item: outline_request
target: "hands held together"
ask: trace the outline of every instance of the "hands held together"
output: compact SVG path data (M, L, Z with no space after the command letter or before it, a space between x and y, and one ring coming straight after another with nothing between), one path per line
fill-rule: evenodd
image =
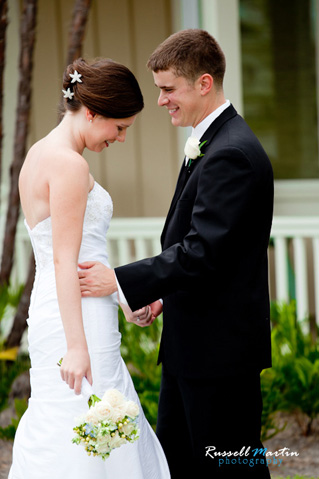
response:
M156 301L156 302L142 308L133 312L128 306L121 303L120 304L124 314L127 321L134 323L139 326L142 327L150 326L156 318L162 311L162 304L160 301ZM159 303L159 305L156 304Z

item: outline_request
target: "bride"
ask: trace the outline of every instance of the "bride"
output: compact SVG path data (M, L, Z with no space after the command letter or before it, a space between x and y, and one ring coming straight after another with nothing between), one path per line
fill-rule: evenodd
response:
M63 81L63 92L65 100L65 114L60 124L30 149L21 171L19 183L21 202L36 261L36 275L30 305L28 323L31 388L29 407L20 422L14 442L12 467L8 479L77 479L93 477L100 479L165 479L170 477L165 457L160 445L141 408L139 417L140 439L113 451L104 463L100 457L87 456L82 447L72 444L74 420L88 409L86 399L80 394L83 376L93 385L94 393L100 397L110 388L117 388L129 399L139 403L131 378L120 354L120 334L118 330L118 302L116 296L100 298L81 298L77 269L80 262L96 259L107 265L106 234L112 215L112 201L109 195L91 176L88 165L82 155L84 148L98 153L116 141L124 142L127 130L143 107L143 97L134 75L124 66L109 60L99 60L91 65L80 59L67 67ZM152 321L150 308L146 307L134 313L126 311L127 319L145 325ZM57 368L57 362L63 357L62 368Z

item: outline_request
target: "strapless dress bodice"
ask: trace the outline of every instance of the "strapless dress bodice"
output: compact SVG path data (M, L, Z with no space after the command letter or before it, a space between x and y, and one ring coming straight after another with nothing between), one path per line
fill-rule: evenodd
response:
M106 235L109 227L113 212L113 204L109 193L95 181L93 188L89 193L86 208L83 226L83 233L81 246L79 256L79 262L84 261L100 261L104 264L108 264L108 259L106 239ZM35 258L37 271L46 268L50 268L54 269L53 261L52 228L51 217L49 216L37 224L34 228L30 228L26 220L24 222L29 234L33 249Z

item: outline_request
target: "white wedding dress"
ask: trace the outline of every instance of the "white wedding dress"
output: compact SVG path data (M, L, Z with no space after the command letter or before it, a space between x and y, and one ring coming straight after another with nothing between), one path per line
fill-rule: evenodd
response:
M83 447L73 444L75 418L80 416L89 409L86 400L82 395L77 396L61 378L57 363L66 352L66 342L57 299L52 244L51 218L49 217L39 223L31 230L25 222L30 236L36 261L36 274L29 311L28 326L29 351L31 359L31 395L28 408L21 420L15 438L13 450L13 462L8 479L166 479L170 477L166 459L158 440L141 409L139 417L140 437L135 443L124 445L112 451L110 457L104 461L99 457L88 456ZM116 295L108 297L82 299L83 320L91 361L94 393L100 398L108 388L117 388L129 399L139 402L132 380L120 354L121 335L118 329L118 305ZM88 197L83 229L83 235L79 258L79 262L96 260L108 265L108 258L106 248L106 235L112 215L112 201L109 195L96 181Z

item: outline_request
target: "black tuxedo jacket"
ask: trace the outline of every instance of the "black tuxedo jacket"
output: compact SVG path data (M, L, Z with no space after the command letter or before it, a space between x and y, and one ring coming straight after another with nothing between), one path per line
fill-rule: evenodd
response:
M163 297L163 328L159 358L171 373L186 376L217 376L250 369L263 369L271 365L267 250L273 213L273 176L271 164L261 144L242 118L231 105L212 123L201 139L206 142L202 149L203 156L194 160L189 170L183 165L161 238L163 252L157 256L116 268L116 274L130 307L134 310Z

